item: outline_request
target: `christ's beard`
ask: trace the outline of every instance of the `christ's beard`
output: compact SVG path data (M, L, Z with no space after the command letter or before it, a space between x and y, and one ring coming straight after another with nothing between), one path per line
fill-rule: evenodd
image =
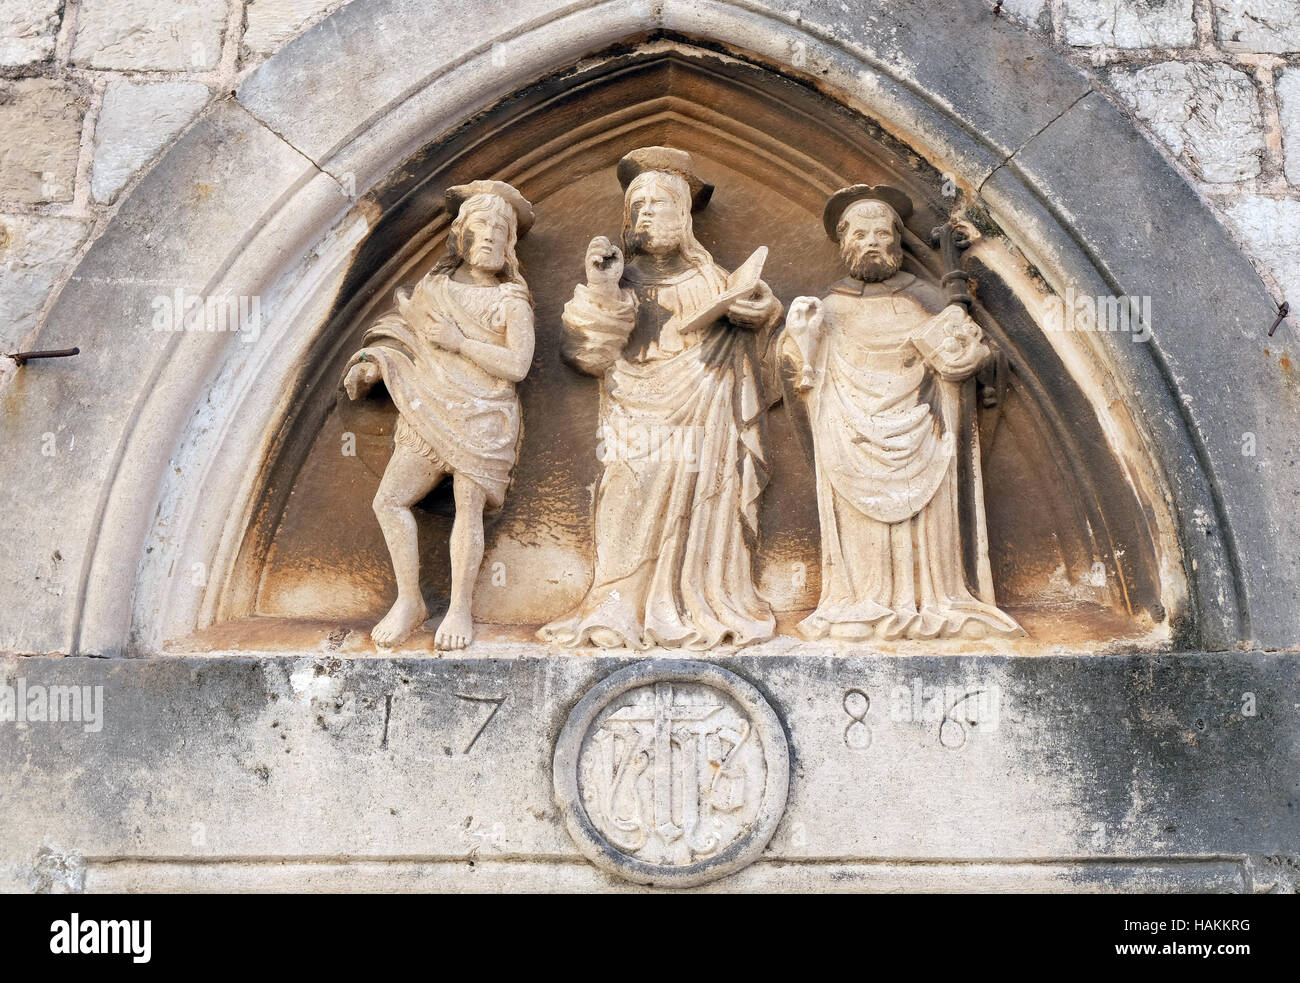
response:
M897 273L901 266L902 258L901 251L892 250L884 254L869 255L857 252L846 248L841 255L853 278L868 282L879 282L887 279Z
M680 237L672 232L661 228L657 229L634 228L628 238L627 245L631 251L657 255L663 255L674 252L679 251L681 244Z

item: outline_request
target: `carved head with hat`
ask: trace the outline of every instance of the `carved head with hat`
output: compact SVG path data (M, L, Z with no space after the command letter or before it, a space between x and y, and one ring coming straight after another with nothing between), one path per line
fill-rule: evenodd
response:
M694 236L692 214L706 205L713 192L713 185L702 180L695 171L690 154L679 149L664 147L646 147L631 151L618 162L617 175L625 193L622 235L625 251L630 255L641 253L662 255L678 250L693 266L712 261L711 257Z
M516 250L517 243L533 225L534 213L531 205L512 185L496 180L478 180L447 188L445 195L447 212L452 219L447 238L445 255L435 267L435 272L453 272L462 262L496 273L501 277L524 285Z
M872 186L859 184L841 189L831 196L824 211L823 220L828 236L839 244L842 258L852 277L868 282L878 282L889 278L901 268L903 257L904 223L913 211L912 201L905 192L890 186Z

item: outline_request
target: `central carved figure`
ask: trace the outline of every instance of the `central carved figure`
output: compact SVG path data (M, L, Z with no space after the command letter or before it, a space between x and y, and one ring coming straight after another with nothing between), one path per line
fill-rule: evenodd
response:
M618 175L625 192L622 251L601 236L593 239L586 253L586 285L579 285L564 312L563 354L570 365L601 379L601 456L604 466L595 501L595 569L592 587L574 612L540 630L541 639L568 646L708 648L728 640L742 644L771 637L776 627L772 610L753 585L752 559L757 530L757 502L767 478L760 436L760 416L765 407L755 356L782 318L783 306L757 276L766 250L761 249L733 275L719 267L693 234L692 211L705 207L713 189L695 174L690 156L681 150L651 146L631 152L619 162Z

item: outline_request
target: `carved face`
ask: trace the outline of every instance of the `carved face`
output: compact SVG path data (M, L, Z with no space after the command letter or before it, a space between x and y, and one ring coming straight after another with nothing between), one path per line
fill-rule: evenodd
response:
M863 201L855 203L845 210L838 227L841 256L851 275L867 282L877 282L888 278L898 271L902 262L902 250L898 216L888 205L877 201Z
M500 271L505 264L511 228L508 204L495 197L488 197L487 201L470 209L473 199L464 206L465 211L460 231L460 253L463 259L473 267L494 273Z
M684 180L673 175L647 171L634 180L628 188L626 202L626 215L629 237L628 245L633 250L661 256L681 248L689 226L689 191ZM674 181L682 187L674 187Z

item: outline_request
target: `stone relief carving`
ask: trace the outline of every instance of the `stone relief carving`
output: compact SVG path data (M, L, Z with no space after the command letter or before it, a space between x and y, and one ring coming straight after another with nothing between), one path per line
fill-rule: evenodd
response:
M613 674L589 691L574 709L556 744L554 775L557 796L577 845L599 866L638 881L682 885L705 882L748 864L761 853L783 812L788 786L788 753L784 733L773 710L753 687L728 671L712 665L674 660L642 662Z
M617 165L625 195L621 249L602 236L592 240L586 254L586 283L578 285L564 311L563 355L572 366L601 379L601 454L604 468L595 497L595 566L592 587L573 613L540 629L541 639L567 646L707 649L729 640L741 645L774 635L774 614L752 582L758 499L767 479L760 427L766 404L758 357L780 320L783 307L759 276L766 249L761 249L733 274L722 269L693 234L692 211L705 207L714 189L695 174L690 156L681 150L650 146L630 152Z
M628 693L631 701L607 714L594 726L580 764L580 781L589 818L611 843L628 854L652 863L681 865L716 853L747 829L757 811L766 776L760 749L750 740L752 726L747 716L714 690L696 684L674 685L663 681Z
M976 443L972 475L961 474L958 447L979 439L962 410L961 388L990 355L980 328L951 294L903 269L905 225L913 204L898 188L857 185L837 191L825 208L824 225L849 273L822 298L797 297L782 327L783 306L760 277L768 249L760 247L734 273L722 269L694 235L692 213L706 206L713 192L681 149L645 146L622 157L617 173L625 194L620 248L603 235L592 239L585 253L586 276L562 311L561 354L572 367L601 380L597 456L603 466L593 505L595 553L591 587L575 609L536 632L543 641L567 647L706 649L773 638L776 617L754 581L759 497L767 481L762 417L780 397L774 382L782 359L797 372L792 397L807 404L821 535L822 583L818 606L797 628L804 637L884 640L1024 634L994 602ZM478 180L446 191L451 222L445 255L411 291L398 290L394 307L371 327L345 370L344 387L354 400L382 381L398 409L393 451L373 504L397 579L397 600L371 633L379 647L398 645L425 622L413 506L450 474L455 496L449 610L434 636L438 649L464 649L474 637L470 603L484 548L482 513L503 503L523 434L516 386L531 365L534 341L533 306L515 246L534 221L531 205L508 183ZM615 825L631 816L625 788L606 801ZM613 729L609 739L623 753L632 732Z
M1024 634L1018 624L995 606L988 564L982 489L972 489L972 521L965 531L959 510L958 439L963 430L960 414L960 387L990 354L978 325L939 289L902 270L904 223L913 203L897 188L855 185L832 195L823 216L827 232L839 245L849 276L834 284L825 298L799 297L791 303L781 352L799 369L797 386L806 400L813 437L822 557L822 589L817 609L798 626L807 638L891 639ZM963 536L977 553L978 586L973 593L965 581Z
M450 474L454 485L455 517L450 539L451 594L448 612L436 631L435 644L442 649L464 649L474 636L470 601L484 551L482 511L502 505L522 438L522 419L514 384L526 376L534 351L534 321L531 296L520 269L515 246L533 224L533 208L512 186L487 179L447 189L447 209L452 218L444 256L411 291L397 290L395 308L372 325L345 370L344 387L354 401L382 380L398 409L393 451L373 503L390 554L397 583L397 600L371 633L376 644L385 648L401 643L429 617L420 589L417 535L411 508Z

